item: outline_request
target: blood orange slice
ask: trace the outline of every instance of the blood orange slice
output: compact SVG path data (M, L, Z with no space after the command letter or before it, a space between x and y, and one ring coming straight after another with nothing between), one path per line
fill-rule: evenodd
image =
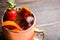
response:
M22 29L16 22L12 21L4 21L2 24L3 27L5 27L14 32L22 31Z

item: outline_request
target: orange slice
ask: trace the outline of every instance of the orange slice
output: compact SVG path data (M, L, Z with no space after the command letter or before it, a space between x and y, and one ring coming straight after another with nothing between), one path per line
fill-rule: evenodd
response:
M9 28L13 28L11 31L15 32L22 31L22 27L21 29L18 24L16 22L12 21L4 21L2 24L3 27L5 27L9 29Z

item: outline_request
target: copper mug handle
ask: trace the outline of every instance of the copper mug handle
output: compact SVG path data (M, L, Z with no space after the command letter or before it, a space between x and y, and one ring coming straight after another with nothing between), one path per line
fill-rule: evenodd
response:
M38 40L44 40L45 34L44 35L44 30L40 30L36 28L34 28L35 32L35 33L39 33L41 35L41 39ZM36 38L33 39L36 40Z

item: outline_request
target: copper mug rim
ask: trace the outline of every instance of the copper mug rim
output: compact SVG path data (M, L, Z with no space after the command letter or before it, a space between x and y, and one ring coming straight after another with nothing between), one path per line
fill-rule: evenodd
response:
M20 31L20 32L24 32L30 30L31 30L31 29L36 23L36 17L34 13L30 10L31 14L32 13L34 17L34 22L31 27L30 27L25 30ZM3 18L5 13L2 15L1 22L2 23L3 22ZM17 6L17 8L18 8L18 7ZM21 8L21 7L20 6L20 8Z

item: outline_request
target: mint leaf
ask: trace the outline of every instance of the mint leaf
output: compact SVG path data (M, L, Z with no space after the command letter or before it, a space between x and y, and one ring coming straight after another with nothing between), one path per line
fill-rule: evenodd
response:
M7 0L8 3L10 7L15 7L16 5L15 0Z

